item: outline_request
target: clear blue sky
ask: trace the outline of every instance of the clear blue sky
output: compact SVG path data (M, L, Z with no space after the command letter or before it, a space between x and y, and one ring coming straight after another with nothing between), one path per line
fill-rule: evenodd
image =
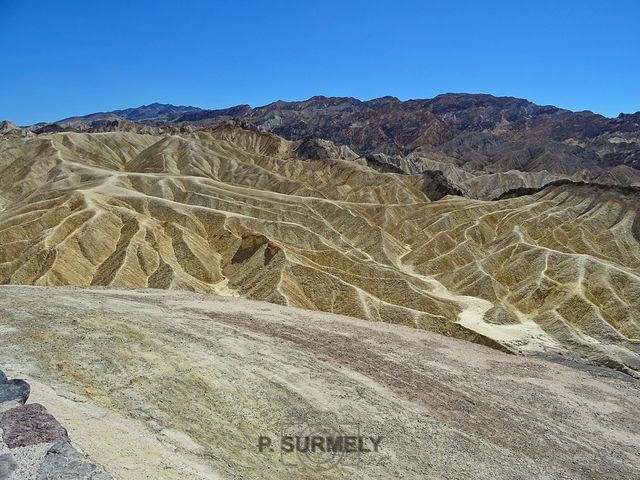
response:
M0 119L7 118L21 124L56 120L64 117L158 102L214 108L246 103L256 106L278 100L300 100L314 95L347 96L368 99L391 94L402 99L427 98L445 92L477 92L523 97L542 104L552 104L576 110L590 110L610 116L640 110L640 0L434 1L281 1L277 0L249 1L78 1L0 0Z

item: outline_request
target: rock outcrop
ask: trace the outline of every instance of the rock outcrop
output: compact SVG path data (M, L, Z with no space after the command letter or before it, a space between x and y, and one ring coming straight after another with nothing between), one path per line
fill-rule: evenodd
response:
M25 404L30 394L30 385L24 380L9 380L4 373L0 370L0 480L21 480L25 479L46 480L62 479L85 480L111 480L110 476L106 475L101 468L90 462L87 456L72 447L66 430L42 405L35 403Z

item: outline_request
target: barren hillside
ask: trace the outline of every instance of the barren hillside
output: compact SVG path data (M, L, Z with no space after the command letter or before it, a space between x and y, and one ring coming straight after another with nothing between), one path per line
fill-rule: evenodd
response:
M174 291L1 286L0 291L0 342L4 367L10 375L30 379L33 401L43 403L67 428L72 441L110 473L121 480L162 479L398 478L589 479L636 480L640 465L639 381L614 371L571 362L573 368L533 358L518 357L473 344L414 329L259 302ZM322 468L324 457L289 454L281 465L278 452L257 451L259 436L278 437L282 427L310 415L330 426L336 421L342 430L381 438L379 451L347 456L329 471Z
M127 133L65 133L3 139L0 148L0 284L101 286L176 289L236 296L421 328L515 352L556 351L635 374L640 368L640 247L638 241L638 196L635 189L568 183L542 188L530 195L511 194L499 201L483 201L441 194L443 177L382 173L357 160L346 150L331 150L333 159L309 160L309 145L228 124L178 135Z

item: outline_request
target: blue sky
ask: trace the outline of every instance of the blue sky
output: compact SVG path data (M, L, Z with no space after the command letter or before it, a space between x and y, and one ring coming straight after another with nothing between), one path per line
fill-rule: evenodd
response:
M366 99L392 94L402 99L431 97L444 92L478 92L522 97L575 110L590 110L610 116L640 110L640 2L634 0L478 1L278 1L120 1L102 2L67 0L59 2L0 0L0 119L7 118L21 124L56 120L64 117L158 102L214 108L246 103L256 106L279 100L300 100L314 95L349 96Z

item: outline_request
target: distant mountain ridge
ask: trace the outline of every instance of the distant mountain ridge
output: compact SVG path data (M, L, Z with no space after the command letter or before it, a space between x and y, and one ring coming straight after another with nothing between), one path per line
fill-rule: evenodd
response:
M183 131L210 127L225 121L236 120L246 127L271 132L290 140L323 139L348 147L360 156L378 155L375 162L381 170L397 170L402 158L418 157L470 171L490 174L514 171L534 173L549 172L556 175L584 178L585 173L615 177L613 183L634 184L640 177L640 112L610 118L587 111L575 112L553 106L537 105L525 99L478 94L449 93L426 99L402 101L390 96L364 101L349 97L333 97L315 96L303 101L286 102L281 100L259 107L241 105L215 110L155 103L138 107L68 118L57 122L30 127L36 134L66 131L146 131L152 133L164 129Z
M86 115L70 117L53 123L58 123L62 124L83 121L99 121L106 118L113 119L122 119L137 122L146 122L150 121L161 122L170 122L188 112L201 111L202 109L190 106L177 106L169 104L153 103L148 105L144 105L137 107L111 111L112 112L98 112Z

